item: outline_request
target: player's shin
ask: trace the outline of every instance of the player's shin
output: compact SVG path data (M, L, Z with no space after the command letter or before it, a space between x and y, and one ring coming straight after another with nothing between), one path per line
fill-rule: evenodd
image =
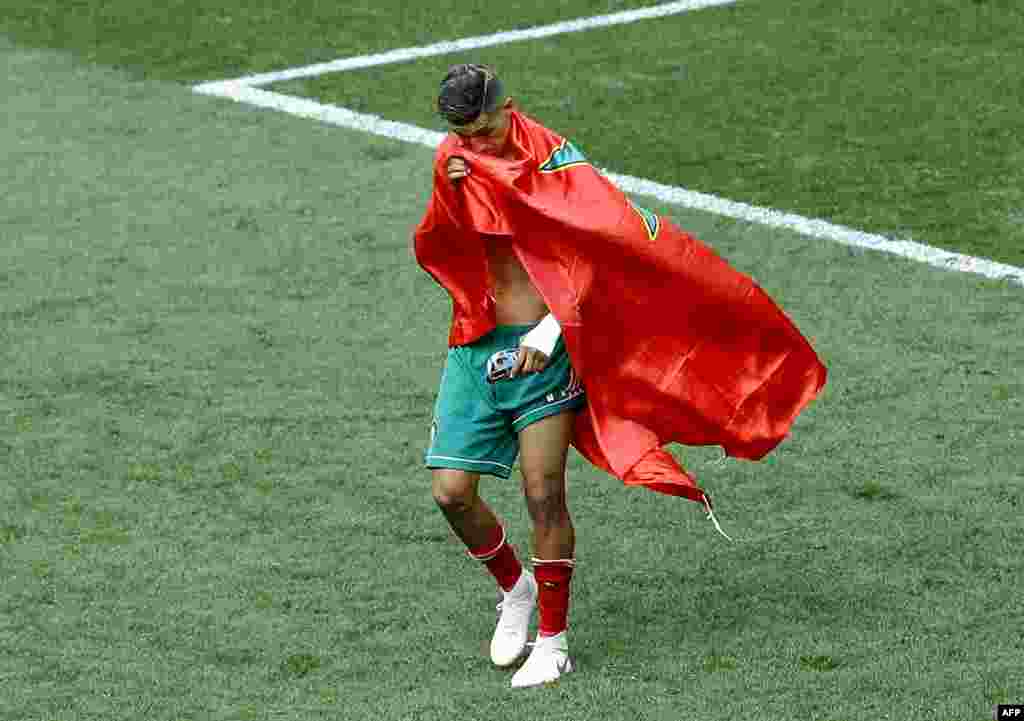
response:
M501 525L496 523L491 536L485 544L468 548L468 556L482 562L504 591L511 591L522 573L522 566L517 558L514 549L507 542L504 529Z
M553 636L566 630L570 595L570 584L575 562L573 558L543 559L533 557L533 571L538 587L539 636Z

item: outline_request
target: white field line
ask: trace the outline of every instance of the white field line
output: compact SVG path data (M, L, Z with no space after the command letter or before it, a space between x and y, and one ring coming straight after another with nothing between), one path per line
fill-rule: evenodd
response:
M849 246L882 251L942 268L971 273L1024 285L1024 269L984 259L951 252L912 241L890 239L820 220L749 205L648 180L614 173L601 169L602 173L626 193L655 197L660 201L736 219L794 231L803 235L832 241ZM268 91L238 83L206 84L194 88L196 93L227 98L242 103L275 110L337 126L358 130L385 137L435 148L442 142L445 134L315 101Z
M442 42L426 46L397 49L384 53L339 59L334 61L244 77L202 84L196 88L229 84L239 84L253 86L262 86L283 81L406 61L486 47L635 22L646 19L662 17L715 6L734 4L738 0L680 0L650 7L579 19L519 30Z

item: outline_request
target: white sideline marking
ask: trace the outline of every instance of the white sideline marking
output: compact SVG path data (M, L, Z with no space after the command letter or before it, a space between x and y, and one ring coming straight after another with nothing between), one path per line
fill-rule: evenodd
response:
M204 83L192 87L195 93L224 98L381 136L435 148L443 141L445 134L303 98L262 90L255 86L288 79L406 60L427 55L524 39L659 16L714 5L730 4L736 0L696 0L691 2L676 2L656 7L519 31L391 52L237 79ZM663 202L749 222L791 230L806 236L829 240L845 245L885 252L945 269L971 273L1024 285L1024 269L986 259L956 253L908 240L894 240L825 221L732 201L711 195L598 169L626 193L651 196Z
M667 16L715 6L735 4L738 0L680 0L655 6L611 14L590 17L519 30L442 42L426 46L397 49L384 53L347 58L274 72L246 76L238 79L205 83L196 88L219 85L225 83L261 86L283 81L406 61L427 57L539 38L634 22L641 20Z

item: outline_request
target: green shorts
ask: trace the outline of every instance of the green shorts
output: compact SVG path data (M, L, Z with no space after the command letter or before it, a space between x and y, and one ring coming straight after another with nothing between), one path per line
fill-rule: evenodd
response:
M499 326L473 343L449 349L435 406L430 443L425 455L425 463L428 468L452 468L509 478L519 450L518 433L532 423L563 411L580 409L586 402L583 386L573 370L562 337L558 341L544 370L490 383L486 379L486 365L490 356L500 350L518 348L522 337L537 324Z

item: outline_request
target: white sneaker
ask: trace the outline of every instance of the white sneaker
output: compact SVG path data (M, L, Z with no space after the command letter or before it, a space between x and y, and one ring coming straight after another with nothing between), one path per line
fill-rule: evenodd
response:
M510 665L521 656L527 644L528 629L533 611L536 606L538 590L536 581L533 573L524 568L514 587L509 591L502 590L503 598L497 607L500 614L490 647L491 659L494 664L502 667Z
M510 683L513 688L520 688L534 686L555 681L562 675L573 670L572 664L568 654L568 648L566 630L558 634L546 637L538 635L532 651L527 660L513 676Z

